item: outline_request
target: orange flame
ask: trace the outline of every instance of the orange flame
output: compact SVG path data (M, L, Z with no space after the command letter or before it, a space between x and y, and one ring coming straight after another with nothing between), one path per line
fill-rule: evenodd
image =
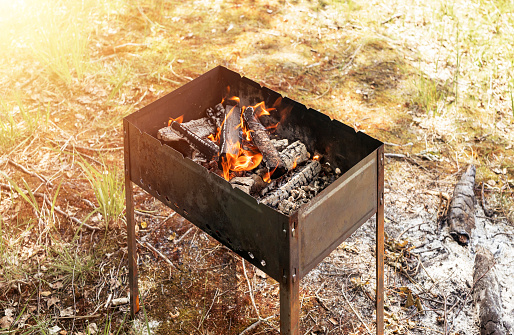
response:
M294 162L293 165L292 169L295 169L297 167L297 163L298 157L297 157Z
M232 101L236 101L238 105L240 102L240 101L239 97L235 96L231 96L233 97L223 98L221 102L223 104L225 100Z
M320 156L319 155L315 155L314 157L313 155L313 160L318 160L319 162Z
M275 171L278 168L278 164L272 171L268 171L263 177L263 181L267 183L270 183L271 181L271 177Z
M258 153L254 153L248 150L242 149L238 143L234 144L238 147L238 154L236 155L228 153L222 159L223 176L228 182L230 179L230 171L247 171L252 170L260 164L262 160L262 154Z
M177 118L171 118L170 116L168 123L168 127L171 126L172 122L175 121L179 123L182 123L183 121L183 115L182 115Z
M238 153L236 154L227 153L225 157L222 157L221 165L223 172L223 176L228 182L230 179L230 171L248 171L257 167L262 162L262 154L248 150L242 149L240 142L228 143L234 150L230 151ZM221 130L228 116L234 111L235 107L229 111L229 112L216 132L216 134L211 134L207 137L212 141L219 143L220 140ZM240 123L234 128L237 129L241 128L244 137L249 141L251 141L251 131L247 129L243 120L242 114L241 113ZM231 97L226 100L240 101L238 97Z
M263 101L253 106L252 106L257 113L256 114L257 117L260 117L264 115L270 115L269 111L265 108L265 104L264 101Z
M278 126L280 122L277 122L276 124L268 126L267 128L266 126L266 129L271 130L275 130Z

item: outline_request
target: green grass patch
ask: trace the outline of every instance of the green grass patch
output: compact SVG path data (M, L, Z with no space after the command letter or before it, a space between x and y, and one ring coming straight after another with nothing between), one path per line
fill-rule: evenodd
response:
M95 168L95 167L84 160L79 163L90 184L92 187L99 206L95 211L97 211L104 217L106 228L106 234L108 230L109 223L117 220L125 208L125 194L123 174L115 165L109 166L104 164L100 169Z

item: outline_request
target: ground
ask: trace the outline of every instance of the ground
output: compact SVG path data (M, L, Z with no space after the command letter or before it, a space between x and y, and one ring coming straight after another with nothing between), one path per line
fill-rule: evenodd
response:
M136 189L138 237L162 251L175 264L172 268L150 249L139 246L143 310L135 321L129 320L126 305L114 306L110 301L127 295L126 238L124 200L122 118L220 64L385 142L386 153L398 155L385 159L386 230L391 258L386 266L387 333L435 334L477 334L476 311L471 298L473 259L477 244L487 245L494 254L507 321L512 322L513 309L512 292L513 176L514 4L509 0L363 1L258 1L202 1L122 0L49 1L21 0L0 2L0 75L0 327L2 333L141 333L239 334L260 318L268 318L251 333L278 333L278 285L141 190ZM373 221L368 222L302 281L302 333L365 333L373 330ZM461 247L448 237L448 228L441 223L440 212L463 170L471 163L477 166L476 197L477 226L470 247ZM419 298L424 312L416 314L416 306L405 307L408 296ZM416 272L402 272L402 266L418 267Z

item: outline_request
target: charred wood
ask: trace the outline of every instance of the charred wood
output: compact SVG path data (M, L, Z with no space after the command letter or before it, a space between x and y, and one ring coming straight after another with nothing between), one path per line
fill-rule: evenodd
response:
M223 121L225 112L225 109L221 103L217 105L213 108L209 108L206 110L206 114L210 125L215 129L220 128Z
M240 189L249 194L254 194L258 193L263 189L269 185L268 183L264 182L260 176L256 174L252 174L248 177L235 177L230 180L230 183L235 187Z
M308 160L310 156L309 152L308 152L306 147L301 141L296 141L290 145L280 152L280 157L285 167L288 171L294 169L297 165L302 163Z
M460 245L468 245L471 237L471 232L475 227L475 218L474 214L475 210L475 204L474 189L476 169L474 165L470 165L457 184L454 190L452 202L451 202L448 213L448 222L450 229L450 234Z
M253 107L247 107L243 113L243 117L249 130L250 130L253 142L257 147L263 156L263 161L265 162L266 166L273 177L278 177L282 175L286 172L284 165L277 150L272 144L266 129L258 119L254 112Z
M180 123L176 121L172 121L171 125L172 129L173 129L180 133L183 137L187 139L188 142L199 150L203 154L210 159L217 159L219 152L219 147L213 142L209 140L205 140L200 137L187 128L185 125Z
M288 139L272 139L271 142L271 144L275 147L277 151L281 151L285 149L289 144L289 143Z
M302 186L307 185L313 180L317 177L321 170L321 164L317 161L312 161L300 170L299 172L292 176L290 180L281 186L263 199L262 203L272 206L276 206L281 200L289 198L289 197L294 190Z
M241 108L239 106L235 106L227 105L225 108L225 114L223 124L221 129L220 138L220 165L222 160L226 160L227 153L234 156L238 156L240 145L241 145L240 140L239 132L240 124Z
M502 304L500 294L500 288L499 283L493 268L495 263L494 256L490 251L479 245L475 259L473 281L474 279L473 297L479 313L480 335L502 335L508 333L503 320Z
M232 187L238 188L244 191L245 193L250 194L252 187L255 183L254 179L250 177L235 177L230 180L230 183L234 186Z
M212 126L209 122L208 118L203 118L197 119L182 123L186 128L201 138L206 137L216 131L216 128ZM171 142L180 141L186 138L178 131L169 126L160 129L157 134L157 138L162 140L166 142Z

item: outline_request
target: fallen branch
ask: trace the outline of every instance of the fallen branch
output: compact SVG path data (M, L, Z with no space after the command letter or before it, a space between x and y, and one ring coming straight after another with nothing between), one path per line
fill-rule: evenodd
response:
M259 319L260 320L262 320L260 316L260 314L255 302L254 298L253 291L251 284L247 275L245 263L245 261L246 260L242 259L242 265L245 278L246 278L247 284L249 288L249 292L252 304Z
M476 285L473 289L473 297L475 302L478 307L480 328L481 335L490 334L508 334L503 323L503 317L502 304L500 294L500 287L495 273L491 270L495 264L494 255L484 247L478 246L474 266L474 278L480 278L481 280L476 280Z
M448 223L450 227L450 234L460 245L468 245L471 237L471 232L475 227L474 187L476 170L474 165L470 165L457 184L454 189L453 198L448 211Z

